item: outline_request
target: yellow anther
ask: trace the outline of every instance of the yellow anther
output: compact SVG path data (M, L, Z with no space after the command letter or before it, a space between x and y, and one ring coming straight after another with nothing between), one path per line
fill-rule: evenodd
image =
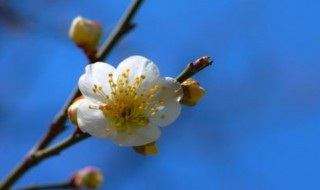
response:
M123 72L122 75L123 78L127 78L127 74Z
M95 84L94 83L94 88L97 89L97 85Z
M135 130L145 126L149 123L150 115L159 112L159 107L165 103L161 100L157 100L153 101L153 99L156 95L156 91L162 88L162 86L156 85L152 86L152 88L147 87L147 88L142 85L143 81L147 77L143 75L134 76L132 81L129 74L130 69L126 69L122 72L118 74L120 75L117 79L113 80L113 73L108 74L109 78L107 78L111 89L109 93L107 94L102 90L102 86L94 85L94 89L92 91L104 97L106 105L100 106L90 105L88 109L98 109L102 111L104 115L110 119L114 128L109 127L103 129L108 133L114 130L117 132L130 135L135 133ZM162 118L165 116L156 116Z
M138 84L140 83L140 80L137 76L135 79L135 83Z
M88 109L92 109L92 105L88 105Z
M159 116L161 117L159 118L164 119L165 117L165 115L163 114Z

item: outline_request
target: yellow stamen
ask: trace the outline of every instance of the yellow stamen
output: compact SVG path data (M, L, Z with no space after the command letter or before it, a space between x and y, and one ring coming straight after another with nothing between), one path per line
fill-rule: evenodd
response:
M108 82L110 86L110 93L106 95L102 88L104 87L94 84L93 92L105 99L105 105L96 107L89 105L89 109L96 109L101 110L106 117L111 121L110 127L104 129L108 133L114 130L118 133L121 133L130 135L134 134L136 129L148 126L150 119L150 115L153 115L159 111L159 107L165 103L161 100L155 101L152 100L155 96L158 90L163 88L158 85L154 85L154 86L150 88L146 88L142 86L142 81L146 79L146 75L141 75L138 77L133 78L133 82L131 77L129 77L130 69L126 69L125 72L121 72L120 78L114 81L113 78L113 74L108 74ZM164 119L164 114L159 117Z

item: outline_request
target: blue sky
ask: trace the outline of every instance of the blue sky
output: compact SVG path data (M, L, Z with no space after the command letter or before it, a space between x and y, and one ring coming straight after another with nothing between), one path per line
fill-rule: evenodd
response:
M291 0L225 0L146 1L133 21L138 24L137 28L120 42L106 61L115 66L122 60L131 55L142 55L152 60L159 66L162 76L176 76L190 62L204 55L210 55L216 63L195 77L208 92L197 106L192 108L184 107L180 118L172 125L162 130L163 134L158 143L161 153L155 157L144 157L136 154L129 148L119 147L106 140L92 138L68 150L60 156L48 160L31 171L19 181L18 185L63 181L74 171L87 165L95 165L101 168L107 176L103 188L124 190L147 189L175 189L258 190L309 189L320 189L320 152L319 148L320 98L319 51L320 47L319 0ZM0 150L3 154L0 158L0 178L4 177L41 136L76 84L85 67L86 61L85 56L68 38L67 34L69 25L73 18L79 15L95 20L99 20L104 27L104 38L109 34L130 1L99 0L95 1L85 0L74 1L50 0L10 1L2 0L0 4L0 79L2 88L0 92ZM71 125L61 138L68 135L73 129Z

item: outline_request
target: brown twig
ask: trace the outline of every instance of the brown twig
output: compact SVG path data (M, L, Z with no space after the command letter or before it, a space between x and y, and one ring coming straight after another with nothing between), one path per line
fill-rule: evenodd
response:
M43 160L52 156L59 155L60 152L65 149L91 136L86 133L82 133L80 130L76 130L72 135L51 148L47 148L42 150L39 150L30 155L29 159L26 164L22 164L23 168L20 169L24 170L22 171L27 170L37 164ZM175 79L181 83L187 79L191 77L203 69L212 64L212 61L211 61L209 56L204 56L189 64L186 68L177 78ZM33 186L32 189L23 189L26 190L35 190L39 189L38 186ZM65 187L59 187L62 188L68 188L71 186L67 186Z
M72 183L68 182L62 182L64 183L59 183L44 185L34 185L30 186L17 189L15 190L43 190L54 189L58 189L73 188L73 187Z
M178 77L176 77L176 80L181 83L194 75L203 69L210 65L212 65L213 61L211 61L209 56L204 56L191 63L186 67L184 71L180 73Z
M80 92L78 88L76 88L69 99L63 107L55 119L49 127L47 132L42 139L30 152L25 158L8 176L2 183L0 186L0 190L7 190L25 173L39 162L44 159L53 155L42 156L35 159L35 155L39 155L37 153L47 147L59 134L65 130L65 123L68 119L67 115L67 111L68 107L72 104L73 100L79 96ZM112 33L96 56L95 60L91 59L90 62L102 61L106 58L117 43L120 39L132 29L133 29L132 24L130 24L133 17L137 11L143 0L133 0L133 1L115 29ZM71 145L84 139L86 138L77 138L74 135L70 137L76 139L69 140L72 142ZM69 147L69 145L62 149Z
M43 160L52 156L59 155L60 152L65 149L91 136L86 133L82 133L80 130L76 130L72 135L56 145L50 148L45 148L47 149L40 150L31 155L30 159L28 160L29 164L22 164L22 166L27 167L31 167L35 165ZM177 77L175 78L181 83L191 77L203 69L212 64L212 61L210 61L210 57L206 56L205 56L198 59L192 63L188 65L184 71ZM21 168L24 170L28 170L28 168ZM65 188L69 188L69 186L67 187L63 187ZM37 187L39 186L35 186L33 187Z

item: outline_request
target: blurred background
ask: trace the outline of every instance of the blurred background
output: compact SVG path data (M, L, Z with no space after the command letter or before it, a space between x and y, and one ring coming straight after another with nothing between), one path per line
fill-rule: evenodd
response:
M64 152L58 157L49 159L32 170L18 182L17 186L63 181L69 177L74 171L87 165L94 165L101 168L107 177L101 189L132 190L140 189L169 190L202 189L227 190L249 190L320 189L320 127L320 52L320 0L203 0L195 1L189 0L179 1L164 0L160 1L146 1L133 21L139 26L121 41L106 61L115 66L127 56L138 54L147 57L157 63L163 76L176 76L190 62L204 55L211 55L215 62L213 66L208 68L195 77L208 92L200 103L192 108L184 107L181 116L175 123L164 129L162 137L158 142L160 155L147 157L136 154L132 149L119 147L106 140L92 138L75 146ZM69 40L67 33L72 19L79 15L94 20L99 20L104 27L104 38L109 34L130 2L129 0L79 0L75 1L53 0L0 0L0 170L0 178L4 178L46 131L48 125L61 107L84 71L86 59L82 52ZM69 123L69 128L59 139L63 138L72 132L73 126Z

